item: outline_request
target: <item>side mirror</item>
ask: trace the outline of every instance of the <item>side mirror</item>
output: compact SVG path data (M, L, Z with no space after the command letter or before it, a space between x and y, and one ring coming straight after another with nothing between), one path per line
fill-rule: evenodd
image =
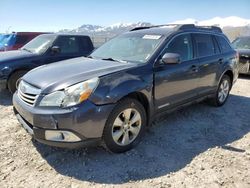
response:
M3 50L6 51L7 51L8 47L8 44L4 44Z
M56 54L60 53L61 49L60 51L60 47L56 46L52 46L54 47L51 47L51 50L52 54Z
M180 55L176 53L165 53L162 58L162 62L165 64L179 64L181 62L180 59Z

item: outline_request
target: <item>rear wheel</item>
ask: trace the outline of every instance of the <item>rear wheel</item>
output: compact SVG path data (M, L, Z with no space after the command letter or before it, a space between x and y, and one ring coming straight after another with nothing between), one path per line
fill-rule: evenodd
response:
M145 129L146 123L146 113L144 108L141 103L134 99L127 98L119 102L113 110L110 115L107 121L104 129L103 138L106 147L109 151L117 153L124 152L132 148L137 144L138 144L142 136Z
M218 87L216 94L211 100L211 102L213 105L218 107L224 105L228 98L231 87L231 80L229 76L228 75L224 75L221 80Z
M23 75L27 73L27 71L18 71L14 73L13 73L8 80L8 88L9 90L12 94L16 91L17 87L18 81Z

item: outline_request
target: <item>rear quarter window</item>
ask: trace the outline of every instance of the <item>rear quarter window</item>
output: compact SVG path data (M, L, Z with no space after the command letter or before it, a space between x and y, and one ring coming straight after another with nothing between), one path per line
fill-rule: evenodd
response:
M224 53L228 52L232 50L232 48L228 41L223 37L221 36L216 36L216 38L220 47L222 53Z

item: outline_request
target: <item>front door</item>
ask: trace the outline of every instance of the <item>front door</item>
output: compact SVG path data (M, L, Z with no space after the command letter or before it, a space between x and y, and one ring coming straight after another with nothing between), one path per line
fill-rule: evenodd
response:
M161 56L166 53L178 53L181 58L181 62L178 64L167 64L159 63L155 65L154 72L154 78L155 84L154 82L155 87L154 89L155 105L158 110L167 107L169 107L183 103L197 96L197 92L199 64L198 60L193 59L193 48L191 36L190 34L182 34L172 39L172 40L166 47Z
M80 51L80 47L78 37L74 36L58 36L52 46L56 46L59 47L60 50L59 51L61 52L53 53L50 47L45 54L39 56L31 62L36 66L40 66L43 65L60 61L76 57L82 56L81 52Z
M47 58L44 63L46 64L59 61L68 59L77 57L82 56L80 49L79 41L78 37L74 36L59 36L54 43L53 46L55 46L59 47L60 51L59 53L53 54L54 53L49 53Z

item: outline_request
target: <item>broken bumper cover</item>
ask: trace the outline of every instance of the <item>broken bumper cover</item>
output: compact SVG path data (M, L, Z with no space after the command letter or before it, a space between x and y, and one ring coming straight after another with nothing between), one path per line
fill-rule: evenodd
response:
M21 100L15 92L13 98L13 102L14 112L18 120L24 129L30 134L38 141L45 144L58 147L75 148L80 147L84 147L93 145L97 145L101 139L103 130L107 119L114 105L109 105L97 106L90 101L86 101L76 107L72 108L65 109L55 108L35 107L28 105Z

